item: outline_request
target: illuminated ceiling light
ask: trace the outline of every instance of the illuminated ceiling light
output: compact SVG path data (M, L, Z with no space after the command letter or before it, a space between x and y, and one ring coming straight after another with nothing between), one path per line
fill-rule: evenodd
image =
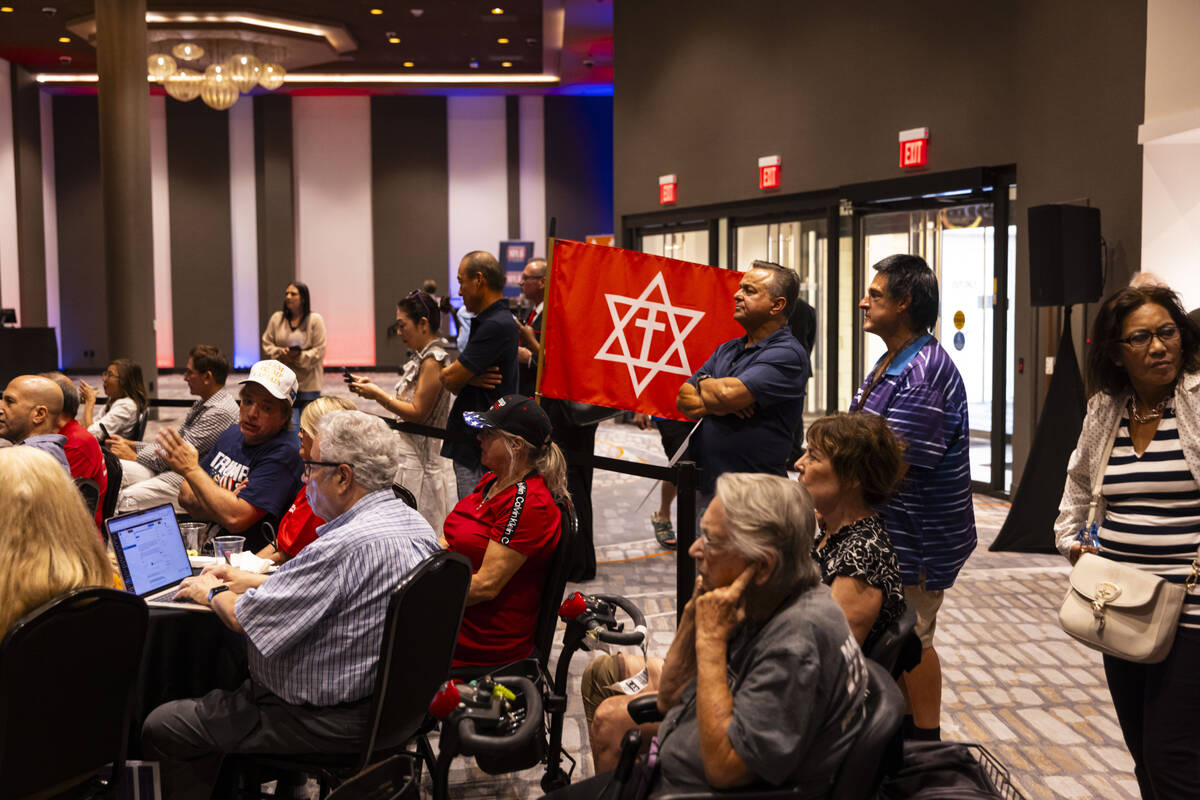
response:
M380 15L384 14L383 9L377 8L373 8L368 12L372 15Z
M504 68L508 68L512 67L512 62L508 61L504 61L503 63L502 61L500 66Z
M148 66L147 71L150 77L156 81L162 81L175 72L177 66L175 61L171 56L163 54L156 54L148 57Z
M463 85L518 84L550 85L560 83L557 75L520 73L502 75L480 74L419 74L409 73L393 74L351 73L340 74L320 73L289 74L284 77L285 83L298 84L449 84ZM41 73L36 75L36 81L41 84L77 84L98 83L97 73Z
M177 70L164 80L164 86L167 93L173 98L182 102L189 102L199 96L204 78L196 71L186 68L182 68Z
M401 43L401 39L398 37L392 36L394 37L389 37L387 41L391 44L397 44Z
M10 6L0 6L0 13L14 13L14 8Z
M406 61L402 63L405 68L411 68L415 66L414 62L410 61Z
M204 49L195 43L183 42L172 47L172 54L175 58L187 61L196 60L204 55Z
M286 71L282 65L275 63L265 63L260 65L258 73L259 79L259 84L265 89L272 91L277 90L284 82Z
M217 110L226 110L236 103L239 95L239 90L227 72L210 72L215 65L211 65L208 69L202 83L200 93L202 101L207 105Z
M495 7L491 9L491 13L495 15L500 15L504 13L503 9L499 7Z
M71 43L71 38L67 36L59 36L57 41L64 44Z
M259 82L260 59L251 54L239 53L230 57L227 63L229 75L240 92L247 93L253 89Z
M507 37L501 37L497 39L497 43L500 44L508 44L511 40Z

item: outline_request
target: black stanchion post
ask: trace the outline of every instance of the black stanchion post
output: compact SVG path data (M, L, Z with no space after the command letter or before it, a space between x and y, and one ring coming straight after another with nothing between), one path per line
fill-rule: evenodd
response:
M688 552L695 539L697 527L696 510L697 468L693 461L681 461L676 464L677 508L677 621L682 615L684 607L692 595L695 579L695 568L694 563Z

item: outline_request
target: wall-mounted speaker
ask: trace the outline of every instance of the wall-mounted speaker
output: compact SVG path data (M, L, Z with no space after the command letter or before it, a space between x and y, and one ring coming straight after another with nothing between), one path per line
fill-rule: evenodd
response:
M1028 221L1031 304L1035 306L1058 306L1099 301L1103 292L1102 256L1099 208L1060 204L1050 204L1028 208Z

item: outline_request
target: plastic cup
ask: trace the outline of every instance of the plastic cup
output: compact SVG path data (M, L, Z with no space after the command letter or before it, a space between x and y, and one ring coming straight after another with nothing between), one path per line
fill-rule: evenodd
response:
M215 554L217 558L231 564L231 559L232 555L244 551L245 537L241 536L221 536L214 539Z
M180 523L180 529L186 549L193 551L199 552L201 544L201 539L207 527L207 523L193 523Z

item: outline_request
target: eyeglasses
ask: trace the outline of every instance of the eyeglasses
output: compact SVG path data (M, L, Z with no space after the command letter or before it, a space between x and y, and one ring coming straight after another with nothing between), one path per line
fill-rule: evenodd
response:
M304 469L304 474L305 478L310 477L311 472L314 467L340 467L345 462L336 462L315 460L303 459Z
M520 282L525 282L537 280L543 280L545 276L530 276L522 274L520 278Z
M1153 337L1158 338L1161 343L1165 344L1175 341L1179 336L1179 328L1174 324L1168 323L1154 331L1144 330L1137 330L1127 337L1116 340L1135 349L1147 349Z

